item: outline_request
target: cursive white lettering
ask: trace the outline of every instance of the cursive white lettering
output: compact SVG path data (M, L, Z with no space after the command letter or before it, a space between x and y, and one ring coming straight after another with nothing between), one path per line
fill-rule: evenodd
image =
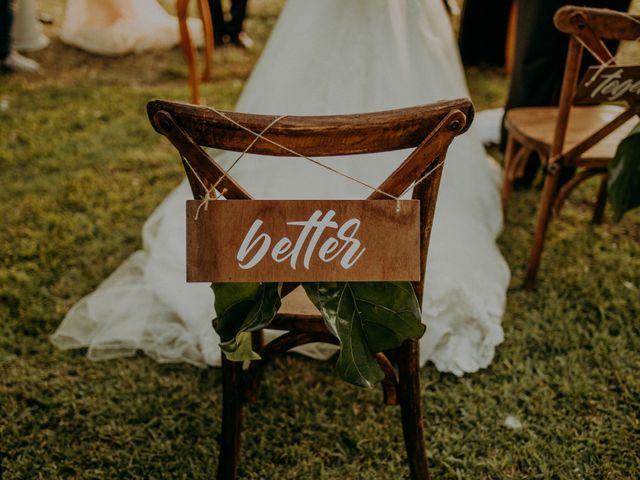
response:
M606 101L614 101L618 100L629 93L639 95L640 93L640 80L628 79L622 80L623 74L623 69L619 69L615 71L607 74L601 74L599 77L597 72L589 82L590 85L592 83L597 79L601 80L599 84L594 88L590 95L591 98L595 98L599 94L607 96Z
M288 260L293 271L298 267L298 259L302 258L302 264L305 269L310 269L313 257L317 256L322 262L328 263L343 255L339 262L342 268L349 269L359 260L366 249L356 237L361 224L360 220L356 218L349 219L340 226L334 219L336 212L332 209L323 214L322 210L315 210L308 220L287 222L289 226L302 227L295 242L285 236L280 239L272 246L272 237L267 233L259 231L263 225L263 220L256 219L242 241L236 257L241 269L250 269L261 263L271 247L270 257L278 264ZM321 243L321 239L333 230L336 236L330 236ZM246 260L250 254L251 258Z
M240 269L250 269L260 262L269 248L271 241L270 237L265 233L261 233L254 241L253 238L263 223L261 220L257 219L253 224L246 235L241 245L236 257L239 262ZM263 241L258 251L248 263L241 263L260 241Z
M326 228L337 228L337 223L330 220L335 216L335 211L329 210L321 220L317 220L322 216L321 210L316 210L307 222L288 222L287 225L304 225L305 230L309 225L315 230L308 244L303 260L303 264L306 269L309 269L310 261L318 241ZM302 244L305 240L300 238L296 244L296 248L302 248ZM292 258L292 268L296 269Z
M346 269L351 268L360 258L366 249L364 248L360 249L360 241L354 238L360 226L360 221L356 219L351 219L344 223L340 228L337 234L338 238L345 241L345 246L349 246L347 251L340 262L341 266ZM351 229L351 233L347 232Z

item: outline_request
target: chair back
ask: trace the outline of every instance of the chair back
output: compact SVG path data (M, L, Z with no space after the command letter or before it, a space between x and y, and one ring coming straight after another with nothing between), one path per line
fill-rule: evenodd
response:
M213 187L229 199L250 199L251 197L202 147L272 156L293 156L297 154L309 157L342 156L415 148L397 169L371 193L369 199L384 199L401 195L413 186L413 198L420 200L421 242L421 281L414 285L419 296L422 292L429 239L442 167L448 146L454 138L468 130L474 115L474 107L469 99L461 99L413 107L373 113L326 116L288 116L280 118L270 115L224 112L205 107L155 99L147 105L149 119L155 130L167 137L179 152L195 199L206 199Z
M559 106L558 119L551 151L550 164L561 157L569 163L591 148L640 112L640 65L635 65L620 67L616 65L614 57L603 40L626 41L640 40L640 16L635 16L611 10L571 6L565 6L557 11L554 19L555 25L561 32L571 35L567 56ZM595 104L605 103L624 100L629 104L626 109L606 124L567 151L563 152L568 123L572 105L588 103ZM595 58L598 66L588 69L578 88L583 54L585 50Z

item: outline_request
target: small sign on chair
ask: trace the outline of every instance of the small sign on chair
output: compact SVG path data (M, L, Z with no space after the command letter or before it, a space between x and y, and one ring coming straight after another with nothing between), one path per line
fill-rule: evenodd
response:
M320 281L420 281L420 236L419 201L415 200L297 200L287 201L231 200L209 201L205 208L200 201L192 200L187 202L187 282L297 282Z
M578 87L575 94L573 103L577 105L584 104L592 104L606 102L633 101L640 101L640 66L636 65L632 66L593 66L589 67L582 81Z

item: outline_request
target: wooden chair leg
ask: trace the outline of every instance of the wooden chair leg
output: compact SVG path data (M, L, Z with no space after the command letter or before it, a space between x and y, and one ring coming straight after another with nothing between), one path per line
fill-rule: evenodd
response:
M515 165L513 165L513 180L522 178L525 176L529 162L530 157L535 151L531 149L523 146L519 149L514 161ZM543 154L537 152L542 165L546 165L548 158Z
M430 478L428 470L425 444L420 392L419 363L419 341L415 339L409 339L398 350L399 390L399 395L404 439L412 480L424 480Z
M177 10L181 40L181 44L187 63L188 67L191 92L191 99L193 104L199 104L199 79L196 64L196 54L195 47L193 43L188 29L187 14L189 0L177 0Z
M217 477L218 480L232 480L236 478L239 461L242 421L242 410L244 401L243 394L242 363L229 361L222 355L223 404L222 411L222 425L220 441L220 450Z
M506 219L508 204L513 182L512 176L510 173L512 169L512 164L516 151L516 142L512 135L509 134L505 153L503 171L503 179L501 193L501 197L503 213L503 217Z
M603 221L607 198L608 182L608 175L604 174L600 184L595 205L592 219L592 223L598 225L602 224Z
M524 284L525 290L533 290L540 264L542 252L551 215L558 184L559 173L561 169L555 165L551 165L546 174L545 179L540 207L536 227L534 234L534 241Z
M198 3L199 11L201 16L203 28L204 48L204 56L205 64L202 75L202 81L207 82L211 80L212 74L212 66L214 46L213 28L210 10L208 0L199 0Z

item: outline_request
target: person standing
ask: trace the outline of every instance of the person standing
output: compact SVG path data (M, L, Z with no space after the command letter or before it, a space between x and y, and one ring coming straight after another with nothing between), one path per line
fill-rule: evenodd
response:
M12 48L12 44L11 39L15 7L15 2L11 0L0 0L0 70L7 71L33 73L39 71L40 68L38 63L20 54Z
M246 15L248 0L231 0L231 7L229 13L229 20L225 19L221 0L209 0L209 4L212 18L215 45L220 46L229 43L244 48L251 48L254 44L253 40L243 31L243 25Z
M492 0L488 2L484 0L466 0L463 5L458 41L461 58L465 66L492 66L503 67L505 63L508 24L512 5L514 0Z

